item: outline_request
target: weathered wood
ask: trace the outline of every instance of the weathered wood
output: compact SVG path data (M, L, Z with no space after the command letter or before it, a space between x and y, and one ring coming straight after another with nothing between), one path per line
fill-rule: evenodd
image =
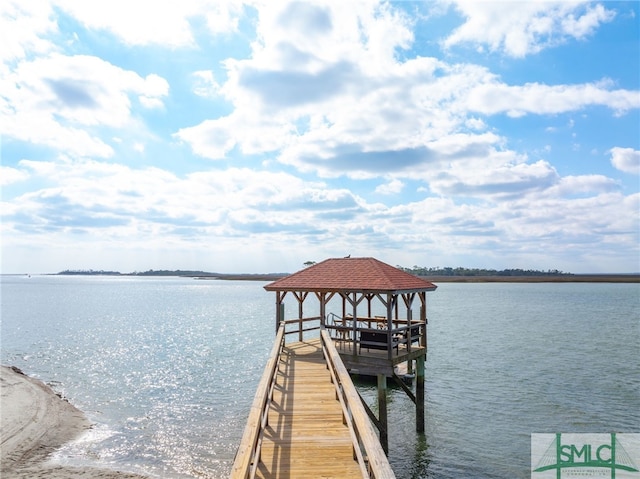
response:
M387 406L387 392L386 375L382 374L377 374L377 392L378 400L379 420L381 427L379 432L380 442L385 453L388 454L388 429Z
M335 388L331 381L331 372L322 356L320 341L316 340L289 344L283 349L276 378L276 383L269 411L269 426L264 430L261 459L256 471L256 477L265 478L324 477L347 478L362 478L363 474L358 464L353 458L353 441L348 427L343 424L343 412L339 401L335 399Z
M425 356L417 357L416 364L416 416L416 431L420 433L424 432L425 428L425 410L424 395L425 373Z
M335 349L332 341L328 334L324 334L321 338L323 350L323 355L327 363L328 369L331 375L331 381L334 386L337 398L341 404L343 422L349 429L353 454L353 459L357 461L363 477L369 477L365 461L353 423L350 408L344 397L344 390L337 372L336 365L332 360L340 356L336 354L332 355L329 349Z
M379 431L383 428L380 422L371 409L366 403L360 392L356 390L360 398L362 404L369 418L373 424L378 430Z
M345 400L349 405L352 418L358 438L364 449L369 463L369 470L372 477L379 479L395 479L395 475L389 464L387 457L377 437L376 432L365 411L359 395L352 381L346 368L340 359L340 355L333 345L331 339L326 330L321 331L322 339L327 345L327 353L332 357L331 360L335 366L336 376L339 378Z
M251 474L251 463L257 464L257 459L260 453L260 436L262 429L264 414L269 404L269 393L274 390L271 386L278 366L280 355L284 340L284 325L280 325L279 329L266 366L257 389L250 411L249 417L235 458L230 477L233 479L246 479Z
M416 403L416 398L412 391L407 386L398 375L394 372L392 376L392 377L398 386L399 385L407 395L412 401L415 405Z

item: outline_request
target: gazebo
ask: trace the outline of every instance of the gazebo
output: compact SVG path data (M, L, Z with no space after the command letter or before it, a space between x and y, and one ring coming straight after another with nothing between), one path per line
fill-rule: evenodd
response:
M298 341L303 341L306 333L311 334L320 329L329 330L344 363L348 370L352 373L378 377L378 395L380 410L380 420L376 423L382 434L386 427L386 377L395 379L416 404L416 427L419 432L424 431L424 365L427 347L427 312L426 293L437 289L434 284L371 257L329 258L269 284L263 288L276 293L276 331L283 322L288 328L287 333L297 335ZM403 373L412 374L414 360L416 364L416 395L398 377L399 368L406 364ZM290 293L297 302L297 317L287 318L285 314L285 300ZM310 316L306 312L310 308L314 310Z

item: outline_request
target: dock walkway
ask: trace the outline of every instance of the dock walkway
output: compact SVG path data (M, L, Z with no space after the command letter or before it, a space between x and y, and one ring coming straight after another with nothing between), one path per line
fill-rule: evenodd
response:
M295 478L306 477L339 478L362 478L362 473L353 455L353 444L349 429L343 422L343 413L323 355L320 339L305 341L285 345L280 354L272 400L269 409L268 425L263 432L261 459L255 477L266 478Z

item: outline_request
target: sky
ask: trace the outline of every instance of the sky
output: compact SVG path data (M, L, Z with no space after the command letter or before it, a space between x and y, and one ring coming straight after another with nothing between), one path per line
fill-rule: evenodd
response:
M0 1L1 233L1 273L48 273L71 269L132 271L190 269L226 273L296 272L308 262L334 257L373 257L395 266L550 269L574 273L625 273L640 272L640 2L522 1L350 1L98 0Z

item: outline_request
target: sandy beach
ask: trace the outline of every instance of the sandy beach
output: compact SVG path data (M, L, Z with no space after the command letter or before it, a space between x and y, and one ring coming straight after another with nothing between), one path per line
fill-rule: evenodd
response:
M62 399L49 387L40 381L29 377L16 368L0 366L0 422L2 434L0 448L0 475L3 479L18 478L46 478L61 479L65 478L140 479L144 476L111 470L88 467L66 467L48 461L50 454L63 444L77 437L92 426L82 412L66 401Z

